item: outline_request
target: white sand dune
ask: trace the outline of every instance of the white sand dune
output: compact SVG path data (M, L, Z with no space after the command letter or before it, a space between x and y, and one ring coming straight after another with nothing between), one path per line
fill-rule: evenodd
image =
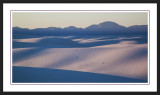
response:
M146 80L147 78L147 65L148 67L147 60L147 44L136 44L136 42L132 41L122 41L121 43L115 44L106 45L90 47L91 48L42 48L41 51L36 52L25 57L21 60L21 57L17 60L13 62L13 66L37 67L44 68L62 69L67 70L81 71L88 72L106 74L108 74L133 78ZM13 56L15 55L14 54L18 54L19 52L23 52L23 50L32 50L35 48L15 48L14 50L13 48ZM88 41L92 41L95 39L90 39L92 40L88 40Z
M110 39L103 39L103 38L107 38L107 37L98 37L98 38L96 37L96 38L80 38L80 39L73 39L73 41L79 42L78 43L91 43L91 42L101 42L101 41L114 41L114 40L124 40L125 39L141 38L141 37L119 37L119 38L110 38ZM103 39L103 40L102 39Z
M44 38L29 38L27 39L15 39L12 41L21 42L26 42L35 43Z

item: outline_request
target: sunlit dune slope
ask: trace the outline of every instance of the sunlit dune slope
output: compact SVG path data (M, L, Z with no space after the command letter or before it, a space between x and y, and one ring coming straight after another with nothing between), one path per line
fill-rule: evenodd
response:
M37 67L44 68L60 69L67 70L79 71L90 72L94 73L107 74L121 76L132 78L147 80L147 65L148 67L147 60L147 44L138 44L134 41L120 41L120 43L114 44L95 46L94 46L86 48L54 48L36 47L16 48L13 49L13 66ZM31 41L33 40L28 40Z

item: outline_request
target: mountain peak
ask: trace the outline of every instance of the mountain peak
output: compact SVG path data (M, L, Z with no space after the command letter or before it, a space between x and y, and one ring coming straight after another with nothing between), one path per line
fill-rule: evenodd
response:
M110 21L106 21L106 22L101 23L97 26L100 27L111 27L120 26L120 25L114 22Z
M114 22L110 21L105 21L107 22L103 22L97 25L92 25L86 28L87 29L95 30L96 29L100 29L104 31L107 30L111 30L115 31L119 30L123 30L125 27L118 24Z
M111 21L108 21L100 23L101 24L110 24L119 25L116 23Z
M68 26L70 27L66 27L63 29L76 29L78 27L72 26Z

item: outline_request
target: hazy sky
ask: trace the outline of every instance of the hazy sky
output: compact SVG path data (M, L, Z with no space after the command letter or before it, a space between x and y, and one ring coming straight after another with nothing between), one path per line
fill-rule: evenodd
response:
M89 26L93 24L98 24L107 21L112 21L124 26L129 27L127 26L138 25L147 25L148 23L147 17L148 18L147 12L13 12L12 15L12 23L13 27L17 26L23 28L27 28L31 29L38 28L57 27L61 27L62 28L70 26L74 26L84 28Z

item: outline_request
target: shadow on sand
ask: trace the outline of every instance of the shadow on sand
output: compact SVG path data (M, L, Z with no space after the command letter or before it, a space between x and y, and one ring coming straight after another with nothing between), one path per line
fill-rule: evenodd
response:
M102 74L93 73L77 71L65 70L55 69L41 68L27 67L13 66L12 79L13 77L13 83L146 83L147 81L135 79L124 77L110 75Z
M131 39L130 36L112 36L114 37L107 36L102 38L98 38L103 41L94 42L84 43L79 43L75 41L72 40L75 39L89 39L93 37L91 36L92 37L86 36L83 37L79 36L73 36L75 37L67 38L45 38L35 43L23 42L19 42L13 41L13 48L25 48L36 47L40 48L38 47L47 48L83 48L92 47L104 45L117 44L121 42L122 41L136 41L137 44L142 44L147 43L147 38L146 36L142 36L139 38L132 38L132 37L136 37L137 36L132 36L131 35ZM130 39L120 39L118 39L121 37L126 37ZM100 36L92 36L95 37L102 37Z
M28 50L19 51L21 52L15 53L13 55L13 62L19 61L29 57L33 57L31 56L39 53L49 48L86 48L91 47L104 45L117 44L121 42L122 41L135 41L140 44L147 43L147 37L143 35L139 36L141 37L139 38L132 38L137 36L127 36L121 35L119 36L74 36L70 37L66 36L60 36L45 38L35 43L23 42L19 42L13 41L13 49L20 48L32 48ZM75 41L72 40L75 39L91 39L96 37L97 38L104 41L97 42L83 43L79 43ZM14 36L18 39L19 38L24 38L24 39L28 37L29 38L35 38L37 37L33 35L33 36L24 35L22 36ZM131 39L118 39L122 37L126 37ZM146 54L148 52L146 51L142 54ZM64 37L69 37L67 38L62 38ZM112 39L114 40L109 40Z

